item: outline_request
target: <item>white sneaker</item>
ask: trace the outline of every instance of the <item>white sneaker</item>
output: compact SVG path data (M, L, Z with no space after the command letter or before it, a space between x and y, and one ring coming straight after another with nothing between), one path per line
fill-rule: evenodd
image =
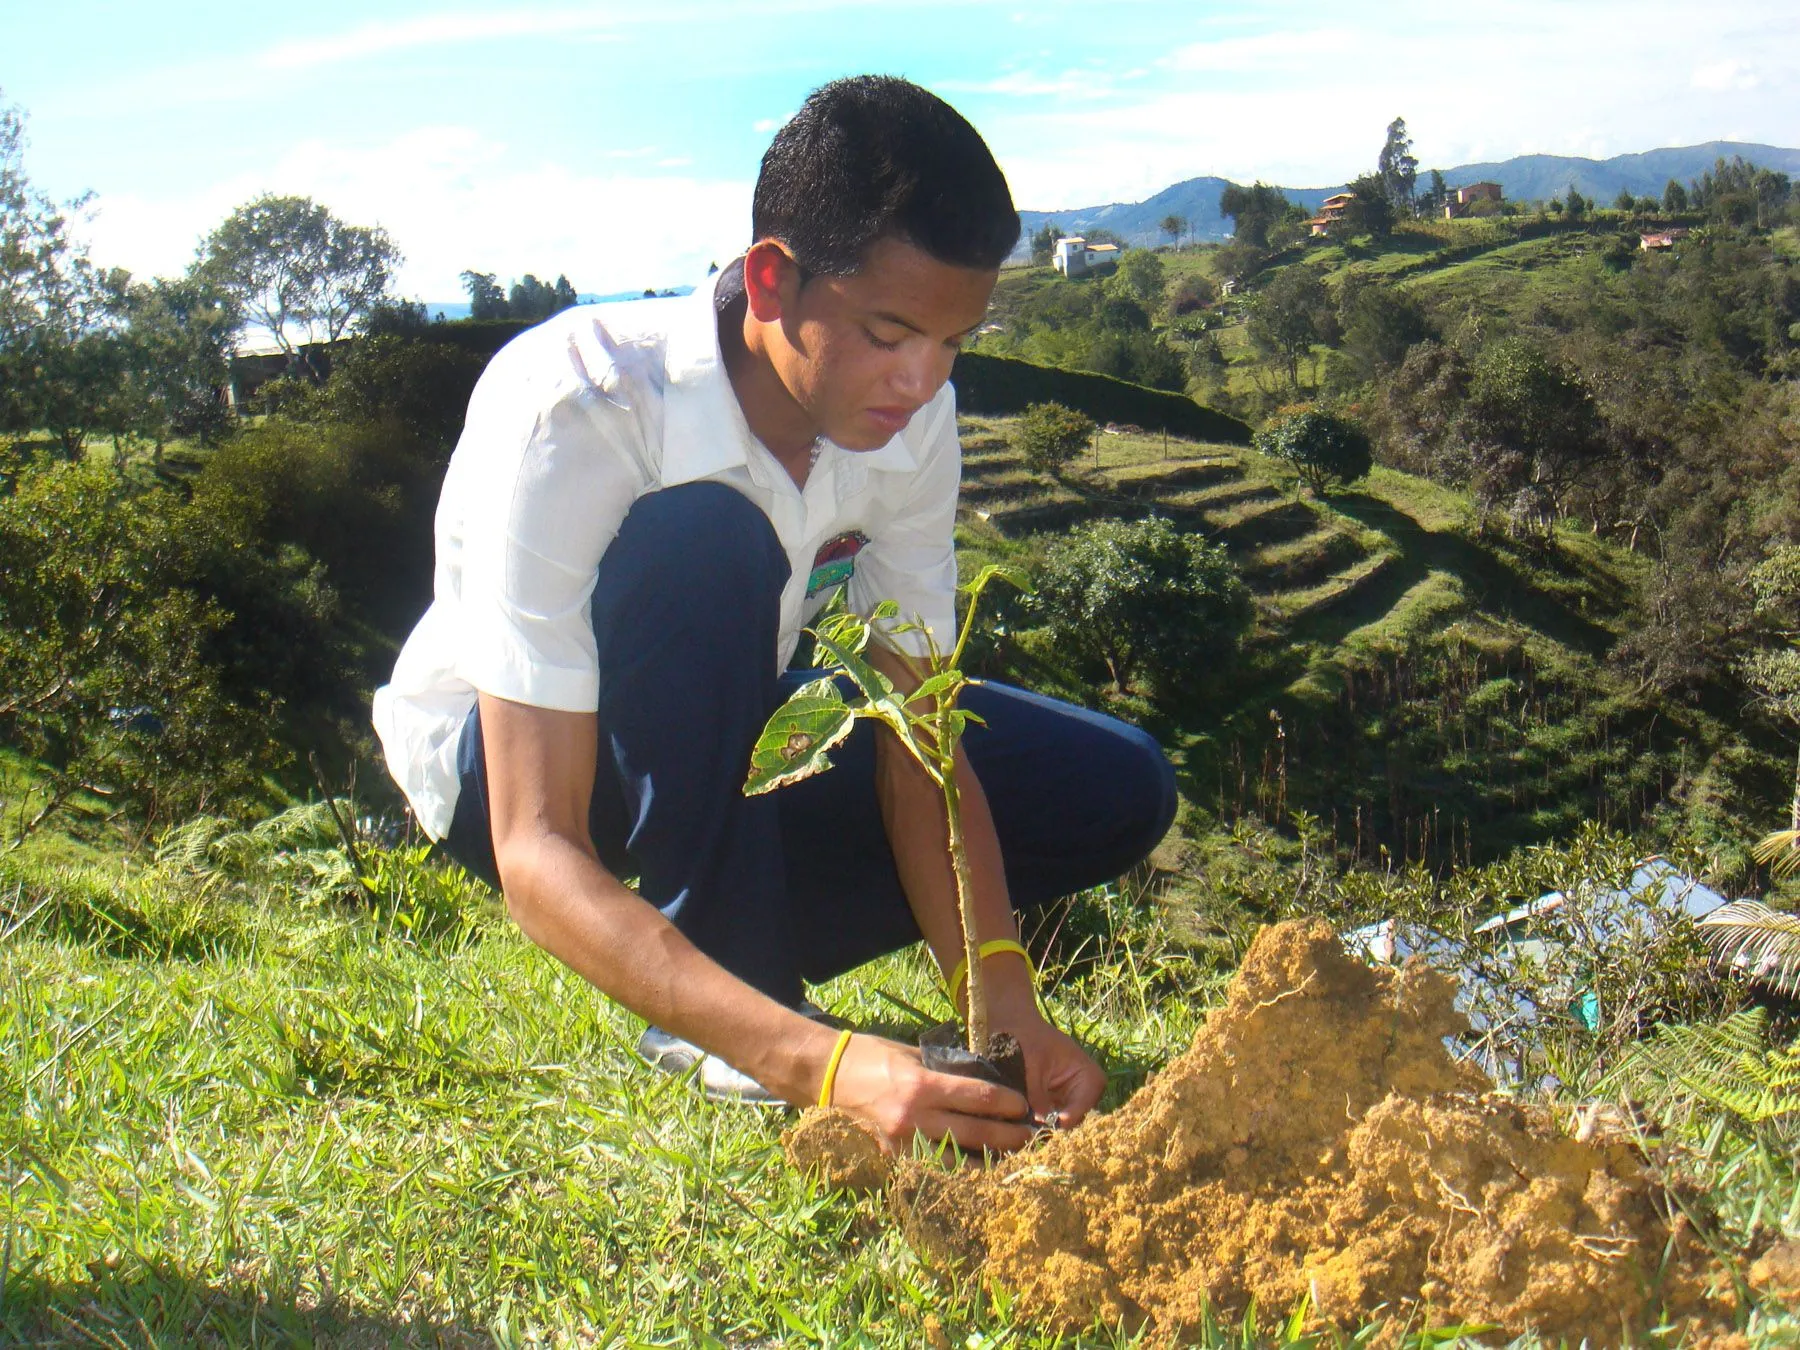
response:
M639 1057L653 1067L670 1074L686 1074L698 1066L697 1079L704 1097L712 1102L731 1102L779 1108L788 1105L756 1081L717 1056L709 1054L690 1042L658 1027L646 1027L636 1047ZM803 1002L797 1010L810 1019L841 1028L843 1023L809 1002Z

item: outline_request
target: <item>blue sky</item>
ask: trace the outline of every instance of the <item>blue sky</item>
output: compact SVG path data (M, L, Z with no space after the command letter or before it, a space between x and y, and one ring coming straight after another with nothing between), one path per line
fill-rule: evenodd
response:
M1340 182L1372 165L1388 119L1405 115L1425 166L1540 152L1598 156L1720 138L1793 145L1800 141L1800 5L1749 0L1537 0L1476 6L1343 0L1109 0L1104 4L819 0L487 4L321 0L302 6L0 0L0 96L29 114L28 173L56 197L95 194L84 229L98 259L146 274L180 270L200 237L234 206L264 191L309 193L352 221L385 225L408 256L400 288L423 299L456 299L461 269L568 276L585 292L687 282L745 242L750 186L769 134L818 82L864 69L907 75L950 99L988 136L1022 207L1047 209L1140 198L1179 179L1208 173L1301 186Z

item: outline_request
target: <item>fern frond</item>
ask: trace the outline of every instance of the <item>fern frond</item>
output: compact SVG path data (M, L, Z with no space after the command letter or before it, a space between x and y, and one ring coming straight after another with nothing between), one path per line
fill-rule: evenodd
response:
M230 822L216 816L200 815L169 830L160 839L155 856L158 863L197 873L210 870L212 849L215 841L230 831Z
M1775 911L1755 900L1740 900L1729 903L1699 921L1698 928L1710 948L1715 965L1740 971L1754 982L1790 996L1800 994L1800 915Z
M1769 1047L1765 1040L1767 1017L1765 1009L1753 1008L1733 1014L1717 1024L1666 1026L1637 1048L1601 1083L1603 1093L1628 1095L1642 1101L1652 1115L1671 1125L1689 1124L1698 1111L1727 1113L1747 1127L1770 1127L1784 1136L1800 1128L1800 1041L1784 1047Z

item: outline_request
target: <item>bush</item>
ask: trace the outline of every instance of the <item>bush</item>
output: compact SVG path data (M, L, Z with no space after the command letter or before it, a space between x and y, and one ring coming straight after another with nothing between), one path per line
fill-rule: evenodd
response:
M1372 452L1369 437L1357 424L1329 413L1307 410L1274 418L1257 433L1254 444L1259 451L1286 461L1315 492L1323 491L1329 485L1345 485L1367 476L1372 466Z
M1238 419L1199 404L1183 394L1160 391L1102 375L1045 366L1018 359L965 351L958 357L952 377L961 411L989 415L1015 415L1034 403L1057 401L1098 421L1125 423L1196 440L1248 445L1251 429Z
M1049 547L1028 603L1042 617L1058 642L1105 666L1118 692L1128 694L1139 675L1149 677L1164 697L1189 682L1196 668L1218 669L1235 647L1252 618L1249 595L1221 544L1182 532L1166 519L1152 517L1136 522L1102 520L1083 525Z
M233 616L206 583L210 553L219 547L216 523L161 489L136 492L103 468L84 464L47 466L21 475L12 493L0 498L0 740L38 761L47 779L36 818L18 821L17 834L34 827L80 791L94 792L150 821L200 809L235 809L265 791L264 777L281 758L265 735L276 702L268 689L233 680L222 652L235 628ZM233 556L228 564L242 572L246 563Z
M1057 402L1033 403L1025 411L1014 434L1015 445L1021 450L1028 466L1037 472L1054 473L1075 456L1090 446L1096 427L1094 420Z
M1181 279L1174 288L1169 299L1170 314L1178 316L1205 310L1217 300L1217 288L1209 278L1199 274L1189 274Z

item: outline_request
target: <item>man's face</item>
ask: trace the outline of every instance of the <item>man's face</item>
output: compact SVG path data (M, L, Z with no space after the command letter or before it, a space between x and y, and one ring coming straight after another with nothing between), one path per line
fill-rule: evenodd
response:
M998 273L940 262L912 245L885 237L869 247L862 269L851 277L812 277L803 284L791 264L782 284L779 335L767 348L781 381L821 434L847 450L873 450L887 443L945 383L960 345L982 322Z

